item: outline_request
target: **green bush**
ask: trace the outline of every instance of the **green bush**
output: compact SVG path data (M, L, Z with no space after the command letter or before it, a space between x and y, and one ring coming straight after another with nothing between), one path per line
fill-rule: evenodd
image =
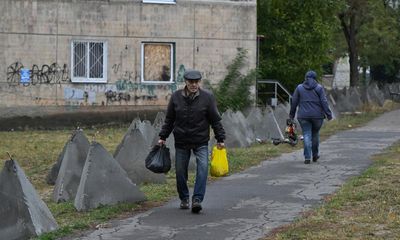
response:
M247 51L243 49L238 49L238 53L232 63L227 67L228 73L223 80L219 82L217 86L213 86L207 81L205 82L207 86L215 95L219 110L222 112L226 111L227 109L231 109L235 111L242 110L247 107L251 105L252 101L251 99L250 86L254 84L257 76L257 71L253 69L244 74L243 75L241 71L244 66L247 55Z

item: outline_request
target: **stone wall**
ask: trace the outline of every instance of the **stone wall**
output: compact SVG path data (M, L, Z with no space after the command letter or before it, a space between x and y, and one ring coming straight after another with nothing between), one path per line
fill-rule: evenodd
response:
M11 112L19 108L40 107L45 114L48 106L63 108L73 106L75 111L79 111L79 107L101 106L110 107L123 105L132 106L159 106L166 105L172 92L183 85L182 75L183 69L194 68L199 69L205 78L215 84L223 78L227 72L226 66L235 58L238 48L248 49L247 69L256 67L256 0L242 1L225 0L215 1L197 0L177 1L176 4L156 4L144 3L140 0L51 0L2 0L0 6L0 109ZM73 82L73 52L73 41L104 42L105 82L99 83L87 82ZM171 82L143 82L142 77L142 43L152 43L171 44L173 53ZM27 83L21 83L21 68L30 71Z

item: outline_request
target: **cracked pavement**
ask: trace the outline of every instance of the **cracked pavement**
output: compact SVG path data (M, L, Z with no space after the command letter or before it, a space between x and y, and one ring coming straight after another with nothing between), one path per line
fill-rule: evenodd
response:
M184 239L209 239L242 240L258 239L263 237L275 228L291 222L302 212L316 206L322 202L323 197L334 192L350 177L361 174L372 162L371 156L380 152L400 139L400 109L383 115L363 127L337 133L320 144L321 157L318 162L306 166L303 162L302 150L282 155L271 160L264 161L259 165L209 184L203 204L203 211L199 214L193 214L188 210L178 210L179 200L176 198L161 206L127 219L112 222L105 227L83 235L74 239L92 240L171 239L177 240Z

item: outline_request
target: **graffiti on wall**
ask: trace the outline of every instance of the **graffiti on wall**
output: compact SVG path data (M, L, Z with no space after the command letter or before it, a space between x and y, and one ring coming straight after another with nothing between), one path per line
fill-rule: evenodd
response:
M41 66L34 64L32 66L29 70L30 74L30 81L22 83L23 86L35 85L40 84L52 84L70 81L69 72L67 64L63 64L62 67L56 63L53 63L50 65L45 64ZM23 64L18 61L8 66L7 71L7 83L12 86L20 85L21 73L21 69L25 69L24 68Z
M177 83L183 83L184 81L184 77L185 67L182 63L179 67L176 80Z
M70 104L71 105L94 104L95 102L96 97L96 93L91 91L86 91L81 89L65 87L64 90L64 100Z
M116 77L119 79L130 81L138 81L138 76L132 71L124 71L119 69L122 69L122 64L120 63L117 64L114 64L112 67L113 73L118 76Z
M116 86L113 84L85 84L83 87L84 90L89 92L104 93L110 90L115 91L116 91Z
M120 92L122 88L118 89L116 85L110 84L86 84L83 89L64 87L64 100L67 105L88 105L86 104L96 105L96 92L105 94L106 102L108 103L125 101L128 102L132 99L136 101L140 99L145 100L153 100L158 99L154 92L154 85L147 88L149 94L136 95L131 98L130 94L126 92ZM15 62L8 67L7 72L7 81L10 87L21 85L26 86L40 84L48 84L64 82L70 80L68 73L68 69L66 64L64 64L62 69L56 62L50 65L46 65L39 66L35 64L29 69L28 68L30 77L29 82L21 82L21 70L25 69L22 63L18 62ZM130 82L135 79L133 72L125 71L120 75L123 80ZM113 65L113 73L118 73L122 64Z
M185 71L185 68L183 64L181 64L178 71L177 78L176 82L168 84L144 84L140 82L132 81L131 78L127 78L123 77L121 79L117 80L115 84L116 86L117 91L137 92L138 91L143 92L141 91L146 91L148 95L155 96L155 89L160 90L169 90L172 92L171 93L177 90L178 86L179 85L183 84L184 80L183 76Z
M117 102L121 103L121 101L129 102L131 98L130 94L129 93L119 92L119 93L115 91L110 90L106 92L105 93L107 105L110 102Z
M122 65L119 63L120 64L114 64L112 67L114 75L115 74L117 74Z
M181 64L178 69L175 82L166 84L148 84L140 82L140 77L134 71L123 71L121 63L112 65L112 72L117 75L117 81L111 84L84 84L82 88L63 87L64 100L67 105L96 105L96 92L98 97L103 95L107 104L120 103L134 101L157 101L160 97L161 92L167 101L171 95L184 81L183 75L185 70L185 66ZM9 87L38 85L43 84L56 84L64 82L70 82L69 70L66 63L61 66L57 63L39 65L33 64L30 68L26 68L21 62L17 61L7 67L7 82ZM29 71L28 81L22 81L24 70ZM36 99L42 99L40 96Z
M117 63L112 66L112 71L116 76L118 80L115 83L115 90L109 90L105 93L107 101L106 100L107 104L115 102L121 103L123 101L128 102L132 100L136 102L136 101L141 100L149 100L151 101L159 99L155 92L155 85L149 85L140 83L139 76L133 71L128 70L130 69L123 70L123 66L122 63Z
M16 62L7 67L7 81L9 84L10 85L18 85L20 80L20 70L23 69L24 66L19 62Z
M113 92L113 95L111 95L112 90L108 92L110 92L109 97L113 96L117 93L117 101L121 101L119 99L128 101L132 99L135 101L140 100L155 100L159 99L155 92L155 88L160 89L160 85L155 85L143 84L125 80L119 80L115 83L116 89L117 90ZM123 94L126 94L130 96L128 100L118 97L118 96ZM166 91L166 88L162 89ZM132 95L128 93L132 93L133 97Z

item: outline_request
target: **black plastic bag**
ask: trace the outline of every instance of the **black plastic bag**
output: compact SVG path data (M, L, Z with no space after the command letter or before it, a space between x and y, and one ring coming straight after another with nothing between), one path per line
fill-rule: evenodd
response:
M146 168L155 173L167 173L171 168L171 160L170 155L169 148L164 145L160 146L161 145L155 145L150 152L146 158L145 163Z

